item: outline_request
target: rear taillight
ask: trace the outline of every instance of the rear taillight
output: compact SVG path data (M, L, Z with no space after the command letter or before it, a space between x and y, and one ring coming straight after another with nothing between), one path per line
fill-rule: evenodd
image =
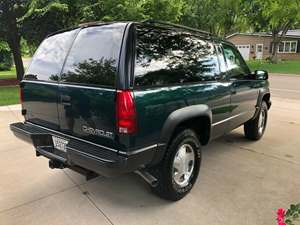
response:
M23 87L20 87L20 103L22 104L24 101L24 91Z
M116 122L118 132L124 134L134 134L137 130L137 121L135 105L132 91L128 90L122 90L117 92L116 109Z

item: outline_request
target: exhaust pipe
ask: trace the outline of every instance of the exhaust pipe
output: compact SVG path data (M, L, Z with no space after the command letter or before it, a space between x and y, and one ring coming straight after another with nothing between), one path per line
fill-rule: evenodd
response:
M147 183L153 187L156 187L158 185L158 181L155 177L145 170L136 170L135 173L145 180Z
M65 167L65 166L62 162L55 160L49 160L49 168L54 169L64 169Z

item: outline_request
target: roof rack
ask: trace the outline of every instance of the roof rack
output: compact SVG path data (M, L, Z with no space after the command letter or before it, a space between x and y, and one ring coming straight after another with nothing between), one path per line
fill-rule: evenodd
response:
M151 19L147 20L146 20L141 23L156 24L166 25L174 27L188 30L196 32L210 36L215 36L212 33L205 31L194 28L189 27L185 26L172 23L168 22L161 21Z

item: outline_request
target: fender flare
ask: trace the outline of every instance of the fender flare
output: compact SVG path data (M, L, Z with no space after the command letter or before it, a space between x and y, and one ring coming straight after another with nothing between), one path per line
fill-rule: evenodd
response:
M258 100L257 101L255 114L254 114L253 118L255 118L257 115L261 106L264 96L269 95L270 95L270 91L268 87L267 88L263 88L259 90ZM271 102L270 99L268 103L267 101L268 108L272 107L271 106Z
M172 112L168 117L165 122L162 129L158 146L157 152L151 164L155 164L159 162L163 157L165 153L168 144L175 130L181 123L191 119L204 116L209 118L210 123L211 125L212 117L212 112L209 106L204 104L200 104L202 105L195 105L184 107Z

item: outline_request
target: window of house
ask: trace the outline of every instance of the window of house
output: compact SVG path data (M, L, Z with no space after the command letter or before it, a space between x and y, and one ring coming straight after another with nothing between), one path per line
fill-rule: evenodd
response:
M284 42L280 42L282 43L279 43L278 50L279 52L283 52L284 50Z
M297 42L291 42L291 52L296 52L297 48Z
M283 41L279 44L278 48L278 52L281 53L296 53L297 49L297 41Z

